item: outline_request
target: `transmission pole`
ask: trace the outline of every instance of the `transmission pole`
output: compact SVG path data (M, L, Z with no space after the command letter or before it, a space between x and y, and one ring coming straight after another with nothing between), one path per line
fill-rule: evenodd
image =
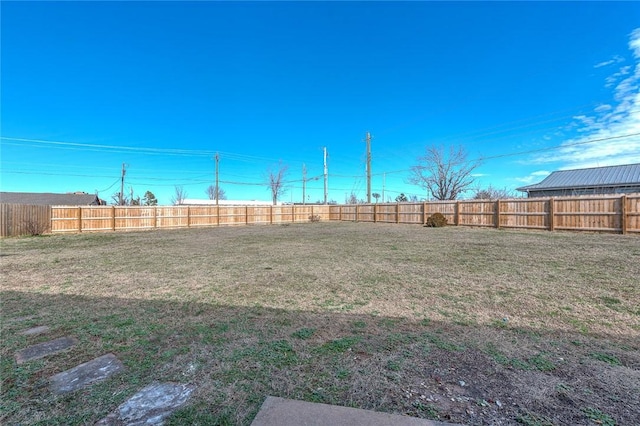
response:
M119 194L119 205L123 205L124 184L124 182L126 171L126 167L125 163L122 163L121 180L121 190Z
M303 197L302 204L305 205L306 203L306 167L304 163L303 162L302 170L303 180L302 178L303 184L303 188L302 199Z
M324 156L324 204L326 205L328 202L328 177L327 156L327 148L325 147L323 148Z
M366 169L367 173L367 203L371 205L371 136L368 131L366 135L367 153L367 165Z
M383 173L383 178L382 193L383 203L385 203L385 187L386 173Z
M219 189L219 155L220 154L216 153L215 158L215 194L216 205L218 205L219 195L220 190Z

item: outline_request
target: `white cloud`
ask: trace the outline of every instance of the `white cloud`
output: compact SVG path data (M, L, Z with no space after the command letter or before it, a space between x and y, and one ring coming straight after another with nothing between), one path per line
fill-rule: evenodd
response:
M525 177L515 178L514 180L518 182L523 185L527 185L531 184L538 183L544 179L544 177L548 176L551 172L544 170L539 170L541 171L536 171L532 173Z
M595 112L599 112L608 111L612 109L612 106L607 104L603 104L601 105L600 105L594 109Z
M624 61L624 58L619 55L613 55L612 59L598 63L599 64L594 65L594 68L598 68L607 66L618 63Z
M631 69L631 66L625 66L621 68L620 68L619 72L617 72L613 74L605 79L605 87L608 88L612 87L619 79L621 77L623 77L629 74Z
M561 163L560 169L569 169L635 163L640 161L640 28L633 31L630 35L629 47L632 52L635 64L621 68L605 80L605 87L613 87L615 103L608 105L600 105L594 109L592 114L575 116L572 124L564 128L568 130L573 127L578 136L564 141L561 148L538 156L532 159L532 163Z

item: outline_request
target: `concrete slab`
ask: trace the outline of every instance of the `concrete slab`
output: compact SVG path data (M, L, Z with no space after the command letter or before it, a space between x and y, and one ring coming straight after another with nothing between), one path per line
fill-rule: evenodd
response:
M18 334L29 336L42 334L48 332L50 329L50 327L45 325L46 326L39 326L35 327L25 330L22 331Z
M144 388L118 407L115 411L103 419L96 423L96 426L115 426L119 425L136 426L159 426L163 424L165 419L188 400L191 394L195 390L195 386L186 384L166 383L155 383Z
M268 396L262 406L251 425L252 426L323 426L327 425L336 426L451 426L452 424L411 417L338 406L300 401Z
M77 343L77 340L71 337L60 337L62 338L55 339L51 341L45 342L28 347L20 351L16 352L15 356L17 364L21 364L28 361L38 359L63 351L71 347Z
M52 392L59 394L72 392L92 383L103 380L112 375L124 369L122 363L112 354L107 354L55 375L50 378Z

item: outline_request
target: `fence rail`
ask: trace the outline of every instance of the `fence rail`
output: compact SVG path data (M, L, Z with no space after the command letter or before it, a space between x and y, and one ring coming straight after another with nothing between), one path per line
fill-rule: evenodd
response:
M481 200L383 204L335 205L239 206L31 206L7 204L0 204L0 226L1 236L29 234L35 226L43 232L64 233L121 231L133 230L296 223L315 221L351 221L381 223L425 224L429 216L437 212L443 214L450 225L522 229L589 231L627 233L640 233L640 193L636 194L492 200Z
M348 221L416 224L425 224L429 216L437 212L443 214L450 225L522 229L562 230L631 233L640 233L640 194L626 194L622 195L611 195L490 200L440 201L412 203L344 205L330 206L329 220Z

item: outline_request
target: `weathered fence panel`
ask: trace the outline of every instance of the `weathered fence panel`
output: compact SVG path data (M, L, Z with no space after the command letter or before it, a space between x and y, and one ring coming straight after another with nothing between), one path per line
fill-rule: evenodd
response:
M7 204L4 203L0 205L0 237L43 234L51 231L51 206L33 205Z

